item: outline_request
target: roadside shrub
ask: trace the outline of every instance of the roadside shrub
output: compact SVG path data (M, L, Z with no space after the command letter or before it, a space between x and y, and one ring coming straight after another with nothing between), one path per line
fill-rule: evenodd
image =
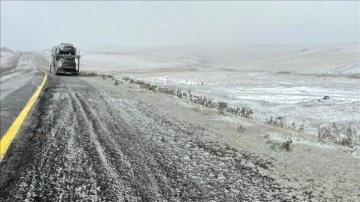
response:
M183 91L182 93L181 89L177 89L176 91L176 95L180 98L184 97L183 96Z
M287 120L285 116L279 116L277 117L270 117L270 118L265 120L265 123L268 125L276 126L278 127L292 129L292 130L304 133L305 131L305 121L301 122L303 123L299 125L299 128L297 128L296 123L293 121L291 125L289 125L287 124Z
M79 74L81 76L98 76L99 74L95 72L91 71L80 71Z
M318 127L318 139L321 141L329 141L343 146L352 147L350 148L359 147L360 145L360 134L359 129L354 126L347 124L338 124L333 122L329 125L320 127Z
M286 117L284 116L279 116L275 118L274 117L270 117L270 118L266 120L266 124L269 125L275 126L283 128L285 125L286 127Z
M122 78L124 79L122 80L128 81L128 82L133 84L137 84L142 88L153 91L154 92L158 92L170 95L176 96L182 99L186 99L189 100L194 103L202 105L206 107L213 108L218 108L220 112L222 114L226 112L236 115L242 116L243 117L248 118L253 114L253 110L247 107L229 106L228 103L222 102L224 101L215 102L214 99L209 97L192 94L190 90L186 92L181 89L175 89L153 85L142 80L135 80L127 76Z
M244 132L245 130L245 128L241 125L239 125L237 129L238 132Z
M220 112L220 113L224 113L224 110L227 109L227 105L228 105L226 102L220 101L218 103L218 108Z
M305 132L305 122L303 122L300 126L298 130L300 132Z
M154 91L156 91L157 87L156 85L151 85L149 88L149 90Z
M253 111L250 109L246 107L242 107L241 112L241 116L245 117L246 118L251 117L249 116L253 114Z
M281 144L281 147L287 151L289 151L287 152L291 151L291 147L290 146L292 142L292 140L288 140L290 141L287 141Z
M284 150L288 152L292 151L291 146L291 145L293 142L294 141L290 140L283 142L281 142L269 140L267 142L267 144L270 144L270 148L276 151L284 151ZM268 137L266 138L267 140L268 138Z

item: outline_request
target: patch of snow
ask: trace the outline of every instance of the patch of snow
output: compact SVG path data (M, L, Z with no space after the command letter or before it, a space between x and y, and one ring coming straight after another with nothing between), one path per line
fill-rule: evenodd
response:
M7 51L2 51L0 52L1 58L0 57L1 65L0 67L2 68L6 68L9 67L12 63L12 59L15 54L15 53Z

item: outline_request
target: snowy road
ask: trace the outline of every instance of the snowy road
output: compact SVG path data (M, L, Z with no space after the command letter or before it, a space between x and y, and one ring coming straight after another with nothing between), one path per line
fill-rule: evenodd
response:
M0 82L0 95L1 111L0 109L1 131L0 138L2 137L13 121L25 105L37 87L41 83L44 73L44 72L37 68L35 66L31 61L28 54L22 54L16 67L11 67L1 73Z
M206 141L201 138L208 131L196 125L180 121L160 113L156 108L149 104L128 99L98 86L94 86L79 77L71 77L50 75L39 102L15 142L11 146L0 165L0 201L168 201L226 201L292 199L296 198L290 189L286 189L275 183L271 177L262 174L271 167L271 163L247 152L241 151L213 142Z

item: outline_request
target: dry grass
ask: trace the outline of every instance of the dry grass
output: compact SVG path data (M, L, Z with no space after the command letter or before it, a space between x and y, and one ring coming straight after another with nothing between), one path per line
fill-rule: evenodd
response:
M99 74L95 72L91 71L80 71L79 74L81 76L99 76Z

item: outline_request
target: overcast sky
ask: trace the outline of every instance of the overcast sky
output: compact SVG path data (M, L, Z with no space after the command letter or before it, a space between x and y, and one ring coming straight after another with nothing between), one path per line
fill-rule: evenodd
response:
M182 2L178 1L144 2L135 2L107 1L103 2L87 1L72 2L68 1L40 1L32 2L28 1L20 2L1 1L1 46L7 46L14 50L36 50L49 48L61 42L71 42L80 47L93 47L99 45L139 46L201 45L209 45L213 46L222 45L261 44L301 44L320 45L353 42L358 42L360 37L359 29L360 23L360 5L358 1L343 2L327 1L303 2L281 1L273 2L257 1L253 2L237 1L224 2L218 1Z

